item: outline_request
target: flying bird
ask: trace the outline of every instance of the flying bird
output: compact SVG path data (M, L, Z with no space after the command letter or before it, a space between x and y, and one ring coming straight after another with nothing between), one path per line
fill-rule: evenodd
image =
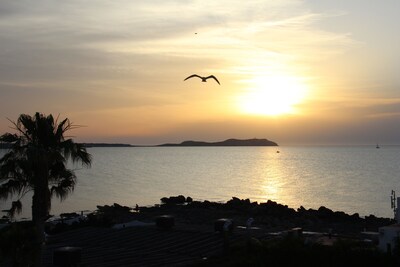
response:
M201 82L206 82L207 79L211 78L215 80L219 85L220 83L217 78L213 75L212 75L205 77L200 76L196 74L192 74L194 75L191 75L184 79L184 81L190 78L197 77L201 79L203 81Z

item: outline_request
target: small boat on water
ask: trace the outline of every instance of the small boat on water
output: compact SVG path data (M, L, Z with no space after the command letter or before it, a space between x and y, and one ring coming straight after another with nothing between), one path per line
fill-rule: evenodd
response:
M376 147L378 150L380 148L379 144L377 144Z

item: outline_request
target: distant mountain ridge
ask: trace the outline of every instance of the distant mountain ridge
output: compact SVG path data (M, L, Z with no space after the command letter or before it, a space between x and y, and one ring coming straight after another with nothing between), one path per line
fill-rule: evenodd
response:
M231 138L223 141L214 142L196 141L184 141L180 143L168 143L157 145L135 145L119 143L81 143L86 147L90 148L91 147L177 147L200 146L279 146L276 142L271 141L267 139L259 139L255 138L251 139L235 139ZM11 149L11 144L4 143L0 143L0 149Z
M215 142L193 141L183 141L182 143L176 144L170 143L158 145L159 146L277 146L279 145L275 142L271 141L267 139L260 139L255 138L251 139L229 139L222 141Z

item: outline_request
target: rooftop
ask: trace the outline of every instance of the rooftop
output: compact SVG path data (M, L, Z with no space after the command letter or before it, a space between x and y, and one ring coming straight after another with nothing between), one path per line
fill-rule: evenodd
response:
M158 228L154 225L147 226L136 226L117 229L98 227L86 227L57 234L48 237L44 253L44 266L53 266L53 254L56 249L63 247L76 247L81 248L81 260L80 265L85 266L188 266L203 260L217 253L223 253L224 240L222 234L211 229L206 231L200 228L195 229L186 227L183 225L177 225L168 230ZM237 241L243 233L239 228L230 238Z

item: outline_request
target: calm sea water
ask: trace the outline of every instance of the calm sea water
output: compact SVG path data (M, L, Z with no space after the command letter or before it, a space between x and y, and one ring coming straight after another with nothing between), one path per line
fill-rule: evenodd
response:
M379 217L393 217L390 201L391 189L400 194L400 146L384 146L379 149L373 147L290 147L143 147L121 148L88 148L93 157L92 167L88 169L74 166L78 181L75 191L64 201L53 200L51 213L57 215L63 212L78 212L84 210L94 211L97 205L110 205L114 203L134 207L136 203L140 206L159 204L162 197L179 195L190 196L196 200L227 201L233 197L248 198L252 201L263 202L272 200L295 209L300 207L317 209L321 206L351 214L358 213L362 216L373 214ZM30 217L30 195L24 201L23 217ZM0 200L0 209L8 207L9 201Z

